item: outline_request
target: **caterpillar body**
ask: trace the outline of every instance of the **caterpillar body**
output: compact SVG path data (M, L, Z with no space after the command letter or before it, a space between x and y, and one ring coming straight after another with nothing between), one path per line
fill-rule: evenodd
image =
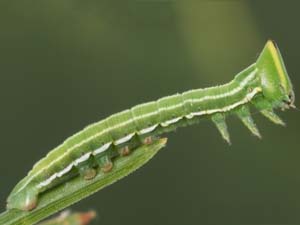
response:
M229 135L225 121L226 114L236 114L255 136L261 136L250 115L249 106L253 105L265 116L275 123L284 125L283 121L274 113L273 109L278 108L285 109L294 108L294 92L279 50L273 41L268 41L256 62L235 76L233 80L226 84L209 88L191 90L183 93L161 98L156 101L145 103L113 115L101 121L91 125L69 138L34 165L33 169L15 187L7 199L7 209L15 208L27 211L34 209L38 204L38 198L39 194L80 174L85 179L91 179L97 175L94 167L100 167L103 172L109 172L113 166L113 161L116 156L120 155L125 157L133 150L142 145L151 143L151 137L171 131L179 127L190 125L198 122L200 118L205 117L211 118L225 140L230 143Z

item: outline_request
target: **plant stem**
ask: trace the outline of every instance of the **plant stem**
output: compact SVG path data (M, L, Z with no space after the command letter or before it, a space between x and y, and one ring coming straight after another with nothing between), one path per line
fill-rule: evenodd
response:
M85 180L79 176L44 193L39 196L38 208L28 212L22 211L15 209L9 210L0 214L0 225L30 225L36 223L49 216L71 205L109 185L126 176L140 167L150 160L157 152L165 146L167 139L163 138L155 141L149 145L144 145L134 151L128 157L119 157L114 160L114 166L111 172L105 173L98 171L98 175L92 180Z

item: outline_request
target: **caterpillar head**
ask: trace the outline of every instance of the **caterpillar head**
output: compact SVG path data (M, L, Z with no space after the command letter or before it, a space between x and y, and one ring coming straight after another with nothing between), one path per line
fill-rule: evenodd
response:
M278 48L274 42L269 40L266 44L256 63L257 68L259 77L260 77L263 94L267 101L272 104L272 106L276 107L280 107L284 109L287 108L295 108L294 104L295 98L293 88L287 72L282 58L280 52Z

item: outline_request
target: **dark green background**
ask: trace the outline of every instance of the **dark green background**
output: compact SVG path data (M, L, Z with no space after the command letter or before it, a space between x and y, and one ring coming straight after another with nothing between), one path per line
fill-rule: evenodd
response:
M220 84L231 80L236 73L255 61L267 39L272 38L278 43L295 88L296 98L299 93L299 38L300 5L295 1L208 1L200 3L195 1L160 1L140 0L124 3L85 0L11 1L1 0L0 7L0 125L1 148L0 171L0 194L1 212L5 207L5 200L14 185L26 174L33 164L67 137L89 124L133 105L185 90ZM254 117L263 135L263 140L255 139L234 116L228 120L233 145L228 147L210 121L203 121L199 126L189 127L170 134L168 146L144 167L127 178L76 204L73 209L82 210L95 209L98 213L98 220L93 224L110 225L124 224L136 225L229 224L287 224L300 222L300 153L298 145L300 119L298 111L280 113L288 125L285 129L272 124L257 113Z

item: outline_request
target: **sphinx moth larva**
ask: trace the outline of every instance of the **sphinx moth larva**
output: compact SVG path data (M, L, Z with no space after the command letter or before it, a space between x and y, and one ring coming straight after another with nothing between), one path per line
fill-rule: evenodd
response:
M69 180L80 173L84 179L91 179L96 176L95 167L100 167L103 172L109 172L113 166L113 159L119 155L126 156L133 150L142 145L151 143L151 137L168 132L180 127L196 123L201 117L211 118L226 141L231 142L225 121L225 117L229 114L236 114L255 136L261 137L250 115L249 107L253 105L265 116L277 124L284 124L281 120L272 110L276 108L286 109L294 106L294 92L278 48L272 41L268 41L256 62L235 76L232 81L224 85L203 89L191 90L183 93L161 98L155 101L139 105L111 116L84 129L71 137L54 149L44 158L37 162L27 176L18 183L7 199L7 207L29 211L37 206L39 194Z

